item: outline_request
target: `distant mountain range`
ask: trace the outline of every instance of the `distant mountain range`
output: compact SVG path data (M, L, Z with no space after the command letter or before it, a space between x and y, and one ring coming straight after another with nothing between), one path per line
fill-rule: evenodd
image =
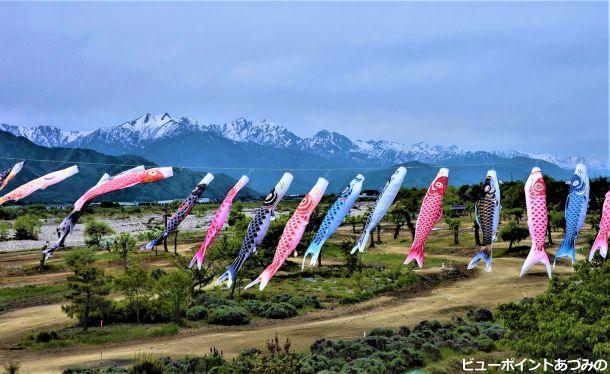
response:
M565 178L578 161L588 164L591 175L607 175L608 167L603 161L573 157L560 158L549 155L535 155L517 151L468 151L455 146L434 146L423 143L409 145L381 140L352 140L340 133L323 130L311 137L301 138L284 127L265 120L255 123L240 117L231 123L205 125L190 117L173 117L166 113L158 115L146 114L117 126L82 132L64 130L50 126L24 127L0 124L0 130L24 137L37 144L46 146L90 149L110 155L137 155L158 163L221 171L235 178L242 174L250 174L258 178L252 178L251 187L259 191L267 191L283 169L322 169L294 171L303 179L295 179L295 190L302 192L310 187L311 179L317 175L350 175L359 170L378 170L389 169L397 164L420 163L421 168L429 167L433 169L439 165L458 167L466 174L458 178L452 172L451 184L480 182L483 172L493 166L510 170L511 175L502 175L504 179L517 178L528 174L532 164L543 162L548 166L544 172L558 178ZM407 177L406 184L419 185L421 181ZM331 182L331 188L336 191L347 181L341 180L336 186Z
M78 162L79 173L68 179L45 190L37 191L24 201L28 202L72 203L89 188L94 185L105 172L114 174L136 165L152 165L152 162L137 156L111 156L102 154L93 150L49 147L37 145L22 137L18 137L0 130L0 170L4 170L18 161L7 158L28 159L24 168L10 185L0 193L2 195L22 184L52 171L68 167ZM174 176L165 180L154 183L137 186L106 195L99 200L122 201L153 201L185 198L204 175L204 171L196 171L174 168ZM221 200L236 181L232 178L223 174L215 174L215 179L205 191L203 196ZM259 196L258 192L245 187L238 196Z

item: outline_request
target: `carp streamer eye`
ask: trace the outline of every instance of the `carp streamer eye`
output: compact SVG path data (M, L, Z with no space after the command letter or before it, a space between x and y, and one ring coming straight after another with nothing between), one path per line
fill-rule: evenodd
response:
M435 185L437 188L442 188L443 184L443 183L439 181L440 182L436 182Z
M572 184L572 185L576 187L577 186L581 183L580 182L579 180L574 180Z
M537 182L534 186L534 188L538 191L542 191L543 187L542 184L538 183Z
M484 191L487 192L489 192L491 189L492 188L488 185L484 187Z

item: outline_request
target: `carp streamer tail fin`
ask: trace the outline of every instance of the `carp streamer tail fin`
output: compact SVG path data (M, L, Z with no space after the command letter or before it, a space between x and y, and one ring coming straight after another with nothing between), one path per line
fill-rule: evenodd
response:
M423 244L419 245L416 245L412 246L406 259L404 263L406 265L415 260L420 268L424 267L423 266L424 260L424 248Z
M362 253L364 250L369 240L371 233L374 230L369 230L362 234L360 238L356 244L351 251L350 254L355 254L356 252L357 251Z
M243 288L247 289L259 283L260 283L259 288L260 291L264 290L265 286L266 287L270 280L277 271L279 267L278 265L271 263L261 274L261 275L252 282Z
M539 245L537 246L533 245L521 269L520 278L534 265L538 263L542 263L545 265L548 276L551 278L551 268L550 261L546 252L543 245Z
M237 271L234 265L232 264L228 266L226 271L219 277L215 283L215 287L221 285L226 279L226 285L227 287L231 287L231 286L236 279Z
M314 266L316 262L322 247L323 243L317 244L313 242L312 242L304 254L302 266L302 270L304 269L306 260L308 255L312 256L311 257L309 266Z
M569 257L573 265L576 260L575 251L576 251L575 246L575 237L570 237L566 236L558 249L554 258L553 264L553 268L554 268L557 260L564 257Z
M193 268L192 267L196 262L198 270L201 270L201 268L204 258L204 251L200 248L196 253L191 261L189 265L189 268Z
M478 266L478 265L482 259L486 263L486 271L489 272L491 271L492 257L491 250L491 246L487 246L475 254L468 265L467 269L469 270L473 269Z
M606 258L608 249L608 232L605 233L599 232L594 242L589 255L589 261L592 261L594 256L595 252L599 250L600 255L604 258Z

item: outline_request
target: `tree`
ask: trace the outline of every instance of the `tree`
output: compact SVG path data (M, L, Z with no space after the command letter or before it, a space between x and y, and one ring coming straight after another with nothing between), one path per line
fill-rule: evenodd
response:
M459 245L459 236L460 220L456 218L446 218L445 221L449 227L450 230L452 230L454 237L454 245Z
M350 224L352 227L352 231L355 235L356 231L356 225L359 224L360 224L360 218L356 216L350 215L345 219L345 223L348 224Z
M101 242L103 238L110 235L114 233L114 231L106 222L98 221L94 219L91 219L86 222L85 227L84 234L85 240L85 244L90 247L99 247Z
M31 239L36 240L42 226L42 223L38 216L30 214L19 216L15 219L13 226L14 231L14 235L17 240L24 240Z
M340 245L340 249L345 259L345 267L347 271L348 276L352 275L355 271L359 271L361 269L362 265L360 261L360 257L356 254L351 254L351 251L355 243L347 240L343 240Z
M520 226L517 222L511 221L501 229L499 234L501 240L509 242L509 246L508 251L511 250L514 243L518 243L525 239L529 236L529 232L527 228Z
M113 238L114 249L120 252L120 256L123 262L124 268L127 269L127 260L128 252L134 249L136 244L135 238L128 232L122 232Z
M149 274L139 265L133 265L126 268L124 273L119 277L115 281L116 286L124 295L136 312L136 319L137 323L140 323L140 312L152 295L153 283Z
M188 306L190 301L190 295L191 277L186 272L180 271L173 271L159 278L155 288L161 304L169 315L172 321L178 323L182 323L182 315L184 311Z
M0 241L4 241L8 239L10 226L7 222L0 222Z
M566 224L565 215L563 211L554 211L554 210L549 212L549 222L552 230L555 231L559 228L561 228L565 234Z
M524 209L519 207L515 208L505 209L502 209L502 213L510 217L514 217L518 224L519 223L525 213Z
M72 251L68 254L65 261L67 266L73 271L73 274L67 277L67 283L68 291L66 295L69 304L62 306L62 310L71 317L76 316L82 324L83 331L87 333L90 316L102 317L109 305L109 301L103 297L110 292L109 281L103 270L94 266L93 254L89 249Z
M389 217L394 224L395 224L395 228L393 238L396 239L398 238L401 228L411 220L410 214L405 204L399 201L392 205L389 211Z

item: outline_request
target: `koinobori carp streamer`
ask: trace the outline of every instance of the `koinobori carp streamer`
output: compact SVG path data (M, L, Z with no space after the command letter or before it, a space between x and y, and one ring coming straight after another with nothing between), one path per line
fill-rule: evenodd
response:
M338 198L330 208L324 218L316 235L304 255L302 268L304 268L307 256L311 254L310 266L313 266L316 262L324 242L334 233L344 220L345 216L349 213L352 206L360 194L362 189L363 182L365 178L362 174L358 174L342 191Z
M1 173L0 174L0 190L4 189L7 185L22 169L25 162L25 160L22 161L15 164L15 165Z
M259 277L245 287L246 289L260 283L259 289L263 290L273 276L278 270L290 254L295 252L296 247L302 238L310 217L323 196L328 185L328 181L323 178L319 178L316 184L304 198L300 203L293 215L288 221L279 240L274 257L271 264L265 269Z
M575 242L585 222L588 205L590 186L585 164L578 164L572 177L570 183L570 188L565 207L565 218L566 222L565 233L565 237L557 251L553 263L553 268L558 259L566 257L570 258L572 265L576 260L576 253Z
M143 249L150 250L152 249L157 245L162 242L174 232L180 224L190 213L190 212L207 187L214 178L213 174L207 173L191 192L189 195L167 221L166 226L161 235L147 244Z
M403 182L407 172L407 168L400 166L389 179L385 185L375 204L375 206L368 219L365 225L365 227L358 241L351 251L353 255L356 251L363 252L368 241L372 231L376 228L383 218L393 202Z
M234 199L238 192L248 183L249 179L247 176L243 175L230 190L225 197L215 214L210 224L204 240L196 254L194 256L189 265L191 268L196 262L199 270L203 262L206 250L211 246L225 223L227 219Z
M424 259L424 245L426 240L434 227L438 222L442 215L442 205L443 199L448 183L448 177L449 169L445 168L441 168L433 181L429 187L423 200L417 220L414 240L404 264L408 264L412 261L415 260L420 268L423 267Z
M85 192L75 203L72 211L61 223L59 227L59 238L54 244L43 251L45 258L49 258L56 249L63 245L67 237L72 231L81 214L82 209L88 205L95 198L108 193L130 187L139 184L156 182L173 176L173 169L170 167L166 167L146 169L142 166L137 166L112 176L106 173L101 177L98 183Z
M548 220L546 201L546 188L540 168L534 166L527 180L524 188L525 192L529 232L532 240L532 246L528 255L521 269L520 276L522 276L535 264L540 262L544 264L549 278L551 277L551 267L549 259L545 249L545 237L547 228Z
M478 200L475 204L475 218L481 233L481 250L474 255L468 266L469 270L475 268L481 260L485 262L487 272L491 271L492 258L493 254L493 243L496 239L500 215L501 206L500 203L501 197L499 184L495 170L488 170L483 187L483 197Z
M263 204L256 212L252 220L248 226L239 252L232 264L228 266L226 271L219 277L215 284L217 286L226 280L227 287L230 287L235 281L240 270L244 263L251 254L256 252L267 232L272 218L279 203L284 197L292 182L293 178L292 174L285 172L281 179L265 198Z
M608 239L610 231L610 190L605 195L605 199L603 204L602 213L599 226L599 231L595 239L589 254L589 261L592 261L596 252L599 251L599 254L604 258L606 258L608 249Z
M43 190L68 178L78 173L79 172L78 167L75 165L64 169L50 173L26 183L10 192L0 198L0 206L8 201L17 201L26 197L39 190Z

